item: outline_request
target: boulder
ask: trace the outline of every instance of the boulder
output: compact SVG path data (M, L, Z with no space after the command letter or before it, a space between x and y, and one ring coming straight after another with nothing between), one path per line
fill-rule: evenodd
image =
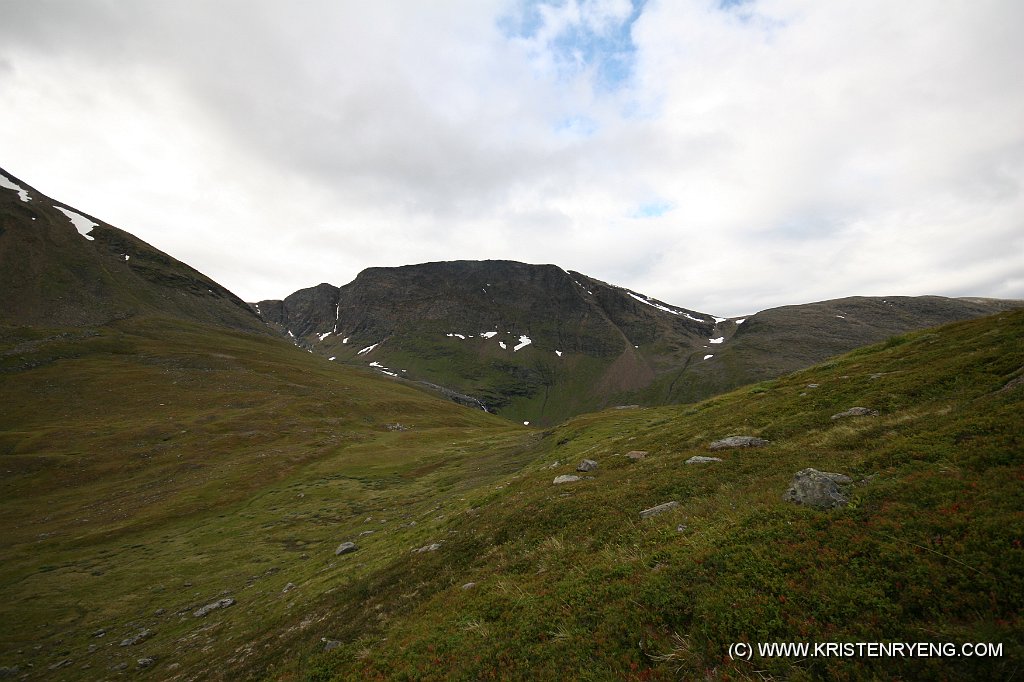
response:
M736 448L757 447L762 447L768 445L771 441L751 436L733 436L712 442L707 448L711 450L716 450Z
M845 411L832 415L830 419L836 420L848 417L863 416L876 416L880 413L876 410L863 407L853 407Z
M670 501L642 511L640 513L640 517L644 519L663 513L679 506L679 501Z
M644 459L649 453L646 451L630 451L624 456L633 461L638 461Z
M358 547L355 543L348 541L340 544L336 550L336 555L340 555L357 551Z
M796 473L783 497L784 500L820 509L828 509L846 506L848 500L840 486L846 486L852 483L852 479L846 475L828 472L824 472L811 468L807 468Z
M553 484L561 484L575 482L581 480L581 477L574 475L560 475L553 480Z
M598 464L596 461L588 459L584 459L578 466L576 470L579 472L588 472L596 470L598 468Z
M697 456L693 456L684 462L686 464L700 464L718 462L724 461L722 459L717 457Z

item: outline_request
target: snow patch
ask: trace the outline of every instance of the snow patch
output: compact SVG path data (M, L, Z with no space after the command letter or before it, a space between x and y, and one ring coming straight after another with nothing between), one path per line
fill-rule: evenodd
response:
M29 193L4 175L0 173L0 187L16 191L19 195L20 200L24 202L28 202L31 200L28 194Z
M712 358L715 356L712 354L706 354L708 355L704 355L703 360L707 360Z
M457 333L447 333L446 336L449 337L455 337L460 339L465 340L466 338L463 334Z
M724 341L724 337L717 337L719 338L715 338L709 339L709 343L716 344L722 344Z
M728 318L712 316L716 324L722 323L723 322L727 320Z
M676 315L684 314L681 311L675 310L657 303L652 302L649 298L641 296L629 291L625 292L631 297L644 304L669 313Z
M556 350L554 351L557 356L560 357L563 355L562 351L558 350Z
M515 353L533 342L528 336L524 335L520 335L519 339L519 343L512 349Z
M706 323L707 321L703 319L696 317L693 316L687 313L683 313L683 316L690 320L702 323Z
M742 318L735 321L736 326L737 325L743 324L746 320L746 318Z
M523 424L525 426L527 426L531 423L528 421L524 421Z
M373 367L382 368L386 369L386 367L375 361L374 361L369 364L369 366Z
M396 377L398 376L396 373L385 370L381 370L382 373L391 376Z
M130 256L128 254L124 254L124 260L127 262L130 258ZM258 310L258 305L257 307L257 312Z
M846 319L845 316L836 314L838 315L835 315L836 318L845 319Z
M318 335L319 341L323 342L322 341L333 332L329 331Z
M66 215L82 236L89 240L95 240L89 233L94 227L98 226L98 224L72 210L57 206L54 207Z
M291 330L287 330L288 335L293 338L295 338L295 336Z
M362 349L357 352L357 355L361 355L369 352L379 345L379 341L378 343L373 344Z
M329 361L334 361L336 358L336 356L333 356L329 358Z
M499 346L503 349L507 349L507 345L503 341L499 341Z
M490 331L486 332L480 333L480 337L488 339L493 337L497 335L499 333L496 331Z
M347 344L349 342L349 338L351 337L345 337L342 341L343 344Z

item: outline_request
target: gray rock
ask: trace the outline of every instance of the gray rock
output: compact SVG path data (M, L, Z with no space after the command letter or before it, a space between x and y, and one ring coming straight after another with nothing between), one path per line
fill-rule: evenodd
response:
M431 544L412 550L415 553L419 553L432 552L436 551L441 548L441 543L431 543Z
M293 582L288 582L284 587L282 590L282 593L286 593L292 590L293 588L294 590L296 586Z
M640 513L640 517L644 519L663 513L679 506L679 501L670 501L642 511Z
M649 453L646 451L631 451L626 453L625 457L629 459L634 461L638 461L644 459Z
M466 590L472 589L476 586L476 582L469 582L461 586L461 589Z
M137 660L137 664L139 668L146 668L150 667L155 664L155 659L151 657L144 657L146 658L141 658Z
M232 606L236 601L232 598L223 598L221 599L206 605L196 610L193 614L194 617L205 617L211 612L215 610Z
M588 472L596 470L598 468L598 464L596 461L588 459L584 459L578 466L576 470L579 472Z
M846 475L828 472L824 472L811 468L807 468L796 473L783 497L784 500L820 509L828 509L846 506L848 500L840 486L845 486L852 483L852 479Z
M323 651L327 652L332 650L340 646L341 642L337 640L326 640L324 646Z
M49 670L53 671L65 667L69 666L73 663L71 659L64 659L54 664L49 666Z
M105 636L107 632L105 628L101 628L92 633L92 637L97 637L95 638L103 637Z
M814 389L820 387L820 384L814 383L810 383L806 385L806 388Z
M352 542L342 542L335 551L336 555L340 555L357 551L358 548L356 544Z
M830 419L836 420L848 417L863 416L876 416L880 413L876 410L863 407L854 407L845 411L832 415Z
M700 464L718 462L724 461L722 459L717 457L697 456L693 456L684 462L686 464Z
M127 646L132 646L137 644L152 636L154 634L152 630L146 628L127 638L121 641L120 646L124 647Z
M553 480L553 484L561 484L575 482L581 480L581 477L574 475L560 475Z
M734 448L755 447L762 447L768 445L770 441L756 437L746 436L734 436L712 442L708 447L711 450L717 450Z
M21 669L17 666L0 666L0 677L12 677L18 674Z

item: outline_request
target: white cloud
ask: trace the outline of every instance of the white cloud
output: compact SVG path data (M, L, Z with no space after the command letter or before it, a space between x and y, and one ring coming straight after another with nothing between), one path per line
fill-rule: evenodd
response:
M343 284L364 267L457 258L504 258L560 264L685 307L731 316L770 306L858 293L1024 296L1021 187L1024 182L1024 60L1014 32L1024 21L1024 6L1010 0L884 3L877 0L756 0L722 9L717 1L648 2L641 11L624 0L533 3L526 10L509 2L390 3L136 2L116 6L81 0L43 3L15 0L0 27L1 164L38 189L118 225L206 272L247 299L278 297L321 281Z

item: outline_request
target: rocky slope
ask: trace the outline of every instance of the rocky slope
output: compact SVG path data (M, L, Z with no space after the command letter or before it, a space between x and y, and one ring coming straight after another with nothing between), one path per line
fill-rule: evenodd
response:
M509 261L457 261L365 270L347 285L336 287L326 283L253 305L263 319L304 347L340 362L362 363L394 377L443 386L468 404L477 404L514 419L549 425L574 414L623 403L660 404L694 401L743 385L791 372L840 353L911 330L1005 310L1019 302L931 297L852 298L771 309L748 317L728 319L672 305L553 265L530 265Z

